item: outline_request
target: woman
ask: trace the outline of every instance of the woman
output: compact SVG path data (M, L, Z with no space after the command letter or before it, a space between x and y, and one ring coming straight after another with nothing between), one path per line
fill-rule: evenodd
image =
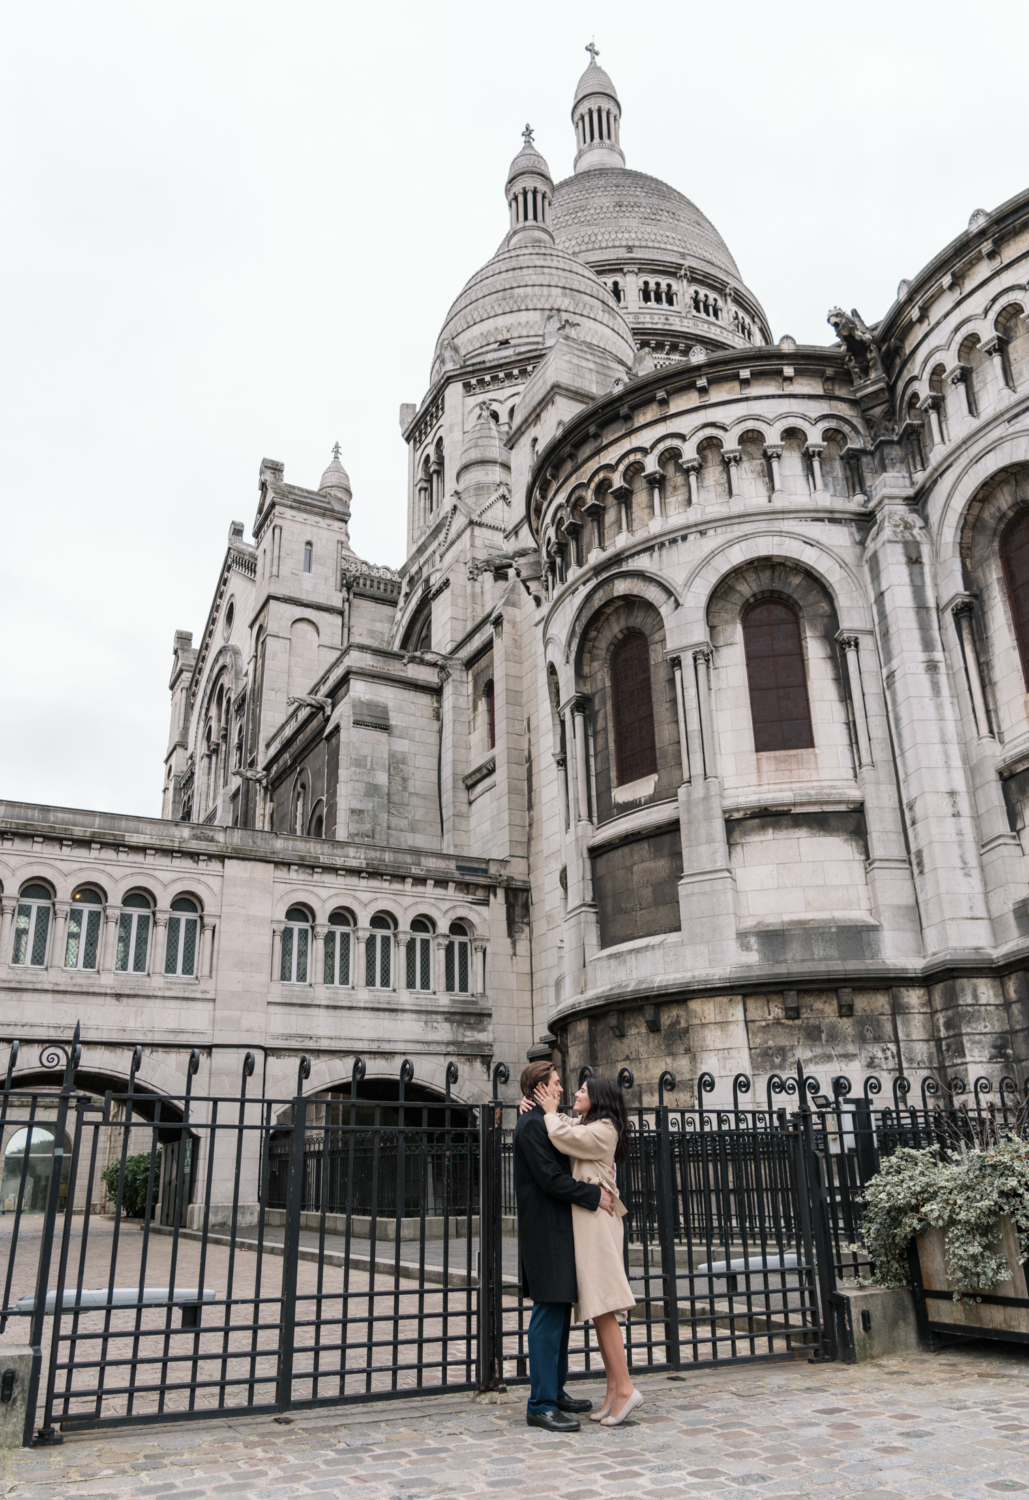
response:
M604 1078L590 1078L576 1093L573 1105L576 1121L557 1113L557 1100L542 1087L536 1089L535 1101L544 1111L546 1127L553 1146L570 1158L572 1175L578 1180L602 1185L615 1199L616 1215L592 1213L573 1204L572 1215L576 1272L579 1297L577 1318L594 1322L607 1378L604 1406L590 1417L608 1427L618 1426L643 1403L642 1393L635 1389L628 1371L623 1340L617 1320L636 1304L623 1268L621 1219L627 1212L619 1197L614 1168L628 1157L629 1124L621 1088ZM523 1100L521 1110L531 1109L533 1101Z

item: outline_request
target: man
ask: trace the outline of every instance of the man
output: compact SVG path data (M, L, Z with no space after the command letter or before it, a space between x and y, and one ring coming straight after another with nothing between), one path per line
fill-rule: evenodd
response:
M570 1397L565 1390L572 1305L578 1300L571 1209L572 1203L587 1209L614 1212L612 1197L599 1185L576 1181L570 1173L568 1158L551 1145L540 1106L519 1116L514 1133L514 1179L518 1216L518 1243L522 1292L534 1302L528 1332L530 1396L527 1406L527 1423L552 1432L576 1432L581 1427L575 1413L589 1412L593 1402ZM558 1101L563 1091L558 1071L547 1061L529 1064L522 1072L520 1084L523 1097L532 1101L540 1084Z

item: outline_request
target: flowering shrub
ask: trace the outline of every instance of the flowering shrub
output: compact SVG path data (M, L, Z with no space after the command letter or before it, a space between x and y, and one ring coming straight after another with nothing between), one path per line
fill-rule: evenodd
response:
M944 1232L948 1273L962 1293L989 1292L1010 1275L1006 1259L995 1251L1003 1215L1010 1215L1018 1237L1021 1263L1029 1259L1029 1140L1008 1140L985 1150L969 1150L951 1160L942 1160L936 1148L920 1150L901 1148L886 1160L864 1190L863 1238L874 1267L873 1281L882 1286L909 1285L907 1247L914 1237L936 1227Z

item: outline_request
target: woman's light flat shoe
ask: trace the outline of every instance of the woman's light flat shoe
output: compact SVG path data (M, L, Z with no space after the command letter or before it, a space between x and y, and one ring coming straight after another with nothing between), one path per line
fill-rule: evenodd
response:
M625 1421L628 1416L643 1404L644 1396L638 1389L634 1389L632 1394L617 1415L610 1414L603 1419L602 1425L613 1427L620 1425Z
M613 1401L600 1410L590 1414L590 1420L594 1422L602 1422L610 1413L613 1405Z

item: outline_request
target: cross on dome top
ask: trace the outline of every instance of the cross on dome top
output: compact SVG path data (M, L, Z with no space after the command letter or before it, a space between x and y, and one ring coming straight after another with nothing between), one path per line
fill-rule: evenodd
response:
M585 50L591 55L591 64L596 65L596 60L599 55L599 50L595 45L595 44L591 39L591 43L586 45Z
M334 445L332 451L333 457L338 461L341 457L341 449L338 440Z
M530 124L527 123L522 135L523 141L527 147L533 145L534 141L534 132Z

